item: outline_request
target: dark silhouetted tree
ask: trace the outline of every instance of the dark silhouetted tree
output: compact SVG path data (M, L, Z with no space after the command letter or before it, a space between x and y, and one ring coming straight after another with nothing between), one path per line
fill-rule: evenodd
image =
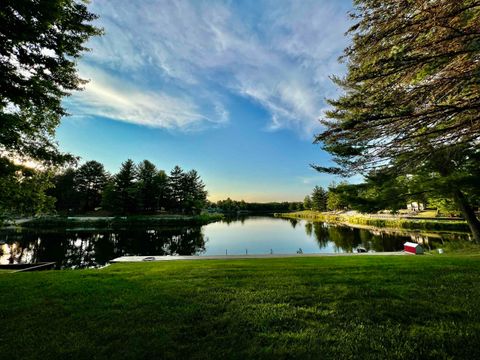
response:
M58 211L63 212L70 212L77 211L79 206L79 195L76 189L75 183L76 171L74 168L68 168L63 171L55 176L53 180L54 187L48 191L48 194L56 198L55 206Z
M138 182L137 186L138 190L138 195L139 209L146 212L150 212L155 211L159 202L158 199L160 195L160 188L158 180L158 172L155 165L147 160L145 160L137 166L138 178Z
M115 192L116 201L117 201L118 210L123 213L132 213L136 211L137 205L137 198L138 194L137 181L138 176L137 169L134 163L131 159L129 159L123 163L118 173L114 176Z
M182 197L181 208L188 212L198 213L206 206L207 192L205 186L203 182L198 174L196 170L191 170L183 176L181 181Z
M101 204L102 196L102 192L108 180L108 176L102 164L96 161L88 161L78 169L75 175L75 188L79 195L80 201L80 208L84 211L90 211L95 209Z
M177 165L172 169L168 178L168 193L170 202L169 206L174 209L181 210L182 205L184 198L183 184L185 176L184 171Z
M101 34L101 30L91 25L96 16L88 11L85 2L72 0L52 1L12 0L2 0L0 6L0 150L19 157L23 156L47 163L61 162L72 158L59 152L54 141L54 134L62 116L67 115L61 103L63 97L78 89L86 82L78 77L76 66L79 57L86 49L83 44L92 36Z

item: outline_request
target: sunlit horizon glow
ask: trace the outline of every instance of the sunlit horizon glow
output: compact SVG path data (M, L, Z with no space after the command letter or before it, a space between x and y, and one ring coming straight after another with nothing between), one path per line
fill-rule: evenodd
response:
M91 49L78 63L80 76L90 80L83 92L75 93L64 102L71 116L64 120L57 134L61 149L81 156L84 161L95 160L102 162L113 173L127 157L137 161L148 159L167 172L177 164L186 169L196 168L206 183L211 199L217 200L228 197L248 201L300 201L316 184L326 186L335 179L329 175L315 173L308 165L312 163L330 164L330 157L312 144L313 135L321 130L319 120L327 107L325 98L336 96L337 91L329 79L330 75L343 73L343 66L336 61L349 41L344 35L350 23L347 13L351 8L351 1L287 0L241 1L172 1L153 0L138 2L122 0L93 0L89 9L100 16L97 25L104 28L106 35L91 40L88 45Z

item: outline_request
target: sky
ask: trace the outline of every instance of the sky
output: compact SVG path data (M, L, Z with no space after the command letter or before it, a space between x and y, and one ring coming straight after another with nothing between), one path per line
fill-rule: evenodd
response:
M105 35L90 40L87 45L91 50L78 61L79 76L89 80L84 90L68 97L64 104L71 115L63 120L57 132L60 148L81 157L83 161L98 160L112 173L117 172L122 162L129 158L137 162L147 159L168 172L177 164L186 170L196 169L204 180L211 202L227 198L249 201L301 201L316 185L327 187L331 182L342 180L312 170L310 164L331 165L330 156L312 143L314 135L322 130L319 120L328 107L325 100L339 95L329 76L343 74L344 66L337 61L350 40L344 35L350 24L347 13L351 8L351 0L189 0L93 0L88 8L99 16L96 25L104 28Z

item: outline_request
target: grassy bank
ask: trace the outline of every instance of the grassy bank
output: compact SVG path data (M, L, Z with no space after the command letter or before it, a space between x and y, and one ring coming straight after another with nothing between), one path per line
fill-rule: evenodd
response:
M448 231L457 231L468 232L469 230L468 224L464 221L456 220L438 220L412 219L396 218L388 219L377 218L359 215L355 216L351 216L342 214L334 214L311 211L300 211L298 212L274 214L279 217L302 219L306 219L314 221L331 222L345 223L346 224L378 227L382 227L406 229L417 230Z
M36 218L21 224L22 227L33 228L62 228L67 227L71 228L80 227L111 228L125 227L146 226L181 225L202 225L217 221L224 217L220 214L202 214L200 215L142 215L128 216L106 217L84 217L80 216L74 217L59 216L43 217Z
M117 264L101 270L93 270L6 274L0 275L0 323L0 354L7 359L82 359L193 358L197 359L292 358L305 359L312 358L405 359L480 358L480 256L429 256L381 256L211 261Z

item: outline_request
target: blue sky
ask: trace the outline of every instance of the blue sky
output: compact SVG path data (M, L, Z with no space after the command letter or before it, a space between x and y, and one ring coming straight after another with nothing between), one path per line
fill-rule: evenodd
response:
M329 164L329 156L312 143L313 135L322 130L318 121L327 107L324 99L337 96L337 91L329 79L329 75L343 73L343 66L336 61L349 41L344 35L350 23L347 13L351 8L351 1L329 0L202 1L130 0L97 0L90 3L90 10L99 15L98 25L105 29L105 36L91 40L88 45L92 49L78 63L80 75L90 81L83 92L75 93L65 101L70 117L64 119L57 133L61 149L81 156L83 161L94 159L103 163L110 172L116 172L122 162L129 158L138 161L148 159L167 171L177 164L186 169L196 168L206 183L210 199L214 201L228 197L250 201L300 201L316 185L326 186L335 178L314 172L308 165L312 163Z

